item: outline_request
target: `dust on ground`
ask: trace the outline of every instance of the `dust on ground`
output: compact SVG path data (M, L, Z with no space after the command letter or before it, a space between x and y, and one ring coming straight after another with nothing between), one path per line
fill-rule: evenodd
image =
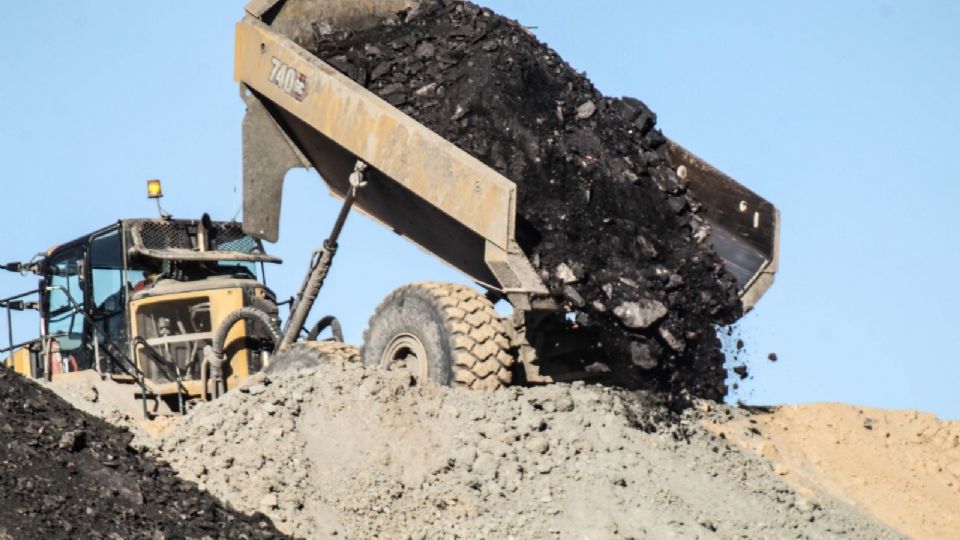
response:
M740 415L733 421L712 424L712 430L772 461L778 474L800 490L809 494L825 494L846 502L881 520L910 537L930 539L960 539L960 421L941 421L935 415L911 411L882 410L839 404L813 404L798 406L783 406Z

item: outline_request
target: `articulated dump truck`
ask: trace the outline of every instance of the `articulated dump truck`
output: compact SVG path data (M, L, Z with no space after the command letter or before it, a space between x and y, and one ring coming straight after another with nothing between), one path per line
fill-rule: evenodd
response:
M578 333L567 304L548 288L545 271L522 248L518 236L518 185L310 53L318 22L329 29L359 32L379 26L384 19L420 3L409 0L260 0L250 3L237 27L235 76L247 106L243 127L244 223L173 219L161 211L160 219L125 219L55 248L29 262L0 265L0 269L39 276L40 288L0 301L7 314L9 347L0 349L2 363L25 376L66 384L102 381L140 401L145 417L188 412L197 401L213 399L256 372L295 369L337 356L377 366L410 370L412 377L473 388L497 388L511 383L538 384L599 376L591 367L599 352ZM336 252L339 234L354 207L470 277L479 287L429 282L407 285L391 293L373 313L360 351L344 343L338 321L331 316L306 324ZM665 142L671 162L704 209L701 214L712 231L709 238L727 273L735 279L743 307L749 310L772 284L777 268L779 214L773 205L671 141ZM262 279L264 263L281 262L264 251L262 241L278 241L283 178L291 168L314 168L343 205L330 233L316 253L282 328L278 301ZM40 337L15 346L10 311L38 311ZM514 312L502 318L492 303L507 300ZM149 182L151 198L163 196L158 180ZM317 340L329 328L333 338Z
M408 0L257 0L247 4L245 17L237 24L235 76L248 109L243 126L244 232L261 239L277 241L283 177L293 167L313 168L345 206L332 235L316 253L279 347L304 356L304 346L295 343L336 250L336 238L349 207L354 207L470 277L485 293L460 285L429 283L409 285L392 293L377 310L366 333L362 355L364 363L383 366L403 365L417 377L476 388L495 388L519 379L526 383L546 383L584 376L584 372L568 372L534 344L542 341L526 321L558 312L561 308L517 241L517 185L324 62L307 50L318 20L330 29L360 31L378 26L385 18L418 3ZM739 285L742 304L748 311L772 284L778 263L779 213L772 204L670 140L668 144L671 161L706 210L703 214L712 229L711 244ZM515 310L513 317L500 318L490 300L507 300Z

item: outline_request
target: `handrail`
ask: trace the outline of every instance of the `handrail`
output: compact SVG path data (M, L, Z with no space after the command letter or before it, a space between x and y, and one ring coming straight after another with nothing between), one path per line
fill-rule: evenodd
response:
M0 354L11 353L15 351L34 344L43 340L40 338L36 338L31 340L30 340L3 348L0 348Z
M30 295L39 293L39 289L34 289L20 294L3 299L0 299L0 307L3 307L3 305L17 299L24 298Z
M6 312L8 343L8 348L0 349L0 353L5 353L12 352L38 340L29 341L15 346L13 340L13 325L12 310L23 311L29 307L26 303L20 302L17 307L16 301L34 294L40 295L39 289L35 289L4 299L0 299L0 308L5 308Z
M101 329L97 327L96 322L73 297L69 291L61 286L51 286L46 288L48 292L54 290L59 290L64 293L66 297L75 310L83 316L86 321L96 334L103 337L105 343L109 346L105 348L106 352L115 360L117 354L127 363L134 373L130 373L121 363L116 363L128 375L132 376L137 380L141 390L141 396L144 418L150 418L147 409L147 390L145 380L145 375L133 361L117 346L115 341L105 334ZM115 351L111 351L109 345L114 345ZM101 375L104 374L98 370Z
M160 366L163 373L168 379L173 379L176 383L180 392L184 395L190 396L182 382L182 379L178 372L179 365L173 364L173 375L169 372L171 362L164 358L148 343L146 339L141 336L136 336L131 339L133 345L141 345L152 356L154 361Z

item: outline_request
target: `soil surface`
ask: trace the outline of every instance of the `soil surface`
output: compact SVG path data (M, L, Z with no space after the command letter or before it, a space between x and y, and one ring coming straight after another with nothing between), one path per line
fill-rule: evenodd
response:
M42 380L34 381L38 384L54 391L62 398L81 411L103 419L116 426L127 430L134 434L133 446L145 444L150 438L175 427L184 417L179 415L169 416L159 416L148 419L144 417L142 401L137 398L139 387L133 384L119 384L108 379L103 379L93 370L73 373L69 377L49 382Z
M772 462L778 474L802 491L827 494L849 503L878 518L910 537L929 539L955 539L960 537L960 421L940 421L934 415L909 411L880 410L837 404L817 404L800 406L786 406L739 417L735 421L714 424L713 429Z
M339 32L317 21L318 43L306 44L331 65L519 185L518 239L555 297L577 316L574 326L594 348L584 357L608 361L592 369L612 369L619 384L721 400L726 393L724 362L714 325L733 323L742 314L736 285L706 241L709 230L698 214L701 205L687 192L685 181L676 174L667 154L666 139L656 127L656 115L638 99L605 97L587 79L519 24L468 2L427 0L416 13L403 12L376 28L357 34Z
M414 383L406 372L364 368L360 363L334 362L290 374L256 375L249 384L195 410L178 429L161 440L155 452L178 469L182 476L245 511L264 511L283 530L306 538L653 538L897 538L892 530L828 495L803 496L773 471L773 465L702 427L705 418L731 418L731 409L704 403L677 416L646 393L578 383L482 392Z
M191 483L182 480L166 465L146 457L130 445L132 434L100 419L77 410L53 392L0 367L0 431L3 435L0 469L0 538L30 539L69 538L283 538L264 515L248 515L235 511Z

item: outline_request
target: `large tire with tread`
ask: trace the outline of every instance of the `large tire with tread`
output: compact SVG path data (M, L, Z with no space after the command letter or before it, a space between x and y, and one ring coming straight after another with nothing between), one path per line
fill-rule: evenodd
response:
M293 344L274 356L264 371L267 375L295 372L301 369L314 368L333 359L340 359L348 361L360 361L360 352L357 347L340 342L328 341L308 341Z
M512 381L513 357L510 350L510 342L505 324L489 300L468 286L443 283L419 283L401 287L389 295L380 305L370 320L361 354L364 365L388 368L393 362L404 361L415 376L426 376L439 384L477 389L495 389L509 385Z

